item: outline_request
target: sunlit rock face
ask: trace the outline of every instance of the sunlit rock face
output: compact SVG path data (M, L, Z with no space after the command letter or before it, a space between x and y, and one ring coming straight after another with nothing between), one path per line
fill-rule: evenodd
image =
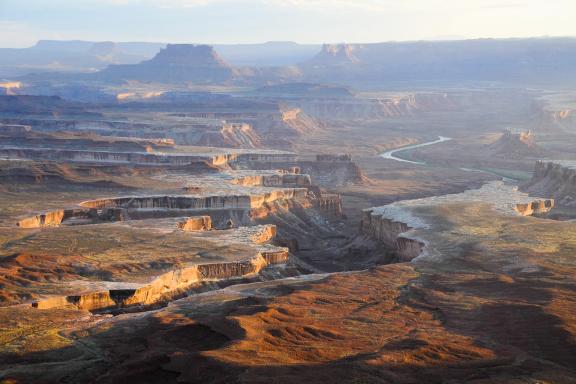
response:
M200 264L173 270L159 276L147 284L135 288L119 289L60 297L52 297L34 302L31 306L38 309L63 308L74 308L91 311L138 306L145 306L168 301L174 298L185 294L187 290L193 289L201 283L207 281L215 281L250 276L256 274L268 266L287 263L289 256L288 248L270 247L258 253L252 258L236 262Z
M204 231L212 229L212 224L210 216L196 216L194 217L190 217L186 220L178 223L179 228L185 231Z

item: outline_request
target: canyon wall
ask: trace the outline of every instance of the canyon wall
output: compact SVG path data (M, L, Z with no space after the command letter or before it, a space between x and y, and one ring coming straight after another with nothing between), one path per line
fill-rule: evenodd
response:
M522 186L523 190L531 194L553 198L557 205L572 207L576 207L576 162L564 161L538 161L536 163L532 178L529 182Z
M80 162L99 163L112 163L146 165L177 166L201 166L205 165L218 166L224 166L230 164L248 164L252 162L265 162L274 163L295 162L296 155L291 153L270 151L255 152L211 154L181 154L134 152L99 151L45 148L1 147L0 152L0 158Z
M299 188L291 188L293 189L272 190L274 191L259 194L247 195L233 195L211 196L194 197L190 196L160 196L130 197L103 199L82 202L81 206L89 208L97 208L99 209L112 207L136 209L148 209L152 208L175 209L179 209L183 210L190 209L246 209L259 208L265 203L272 202L279 199L289 199L306 198L307 190Z
M90 208L86 209L81 208L73 209L65 209L50 211L23 219L17 222L17 226L24 229L29 229L49 227L57 227L64 224L91 224L101 222L110 222L123 221L128 219L128 215L126 210L122 208L107 207L103 209Z
M364 210L360 226L360 232L368 237L384 244L397 254L399 262L404 262L409 261L420 255L426 245L422 242L402 235L412 229L407 224L389 219L380 214L376 214L371 210Z
M315 206L319 211L328 216L338 218L343 216L343 211L341 195L337 194L321 193L313 200Z
M51 211L25 218L17 222L18 227L28 229L59 226L65 224L92 224L100 222L123 221L130 219L138 219L185 216L201 211L220 210L251 210L261 208L266 204L281 200L307 200L307 189L301 188L288 188L275 190L259 194L247 195L230 195L197 197L187 196L159 196L127 197L93 200L80 203L81 208L73 209L66 209ZM206 221L202 224L211 229L212 224ZM195 218L191 221L190 228L194 227Z
M229 279L248 277L257 274L265 268L274 265L286 264L290 255L287 248L269 246L268 248L257 253L254 257L236 262L228 262L201 264L177 269L167 272L155 278L150 283L134 289L114 289L77 295L61 297L53 297L39 300L33 303L32 307L39 309L66 308L74 307L78 309L96 312L100 311L142 306L148 306L163 303L184 295L189 291L199 287L202 283L223 281Z

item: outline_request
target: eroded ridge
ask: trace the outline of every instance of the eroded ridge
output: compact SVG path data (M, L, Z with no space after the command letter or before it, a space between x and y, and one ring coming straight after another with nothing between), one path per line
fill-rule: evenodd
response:
M171 300L184 295L195 288L200 288L202 283L215 282L231 279L249 277L257 274L267 267L274 265L281 265L287 263L289 256L288 248L274 246L266 243L272 240L276 234L276 227L272 225L239 228L220 240L244 244L254 244L254 255L234 261L185 265L153 278L150 282L143 284L128 284L123 288L112 289L88 292L84 294L52 297L36 301L30 305L34 308L42 309L61 308L75 308L83 310L98 311L133 307L138 306L148 306Z

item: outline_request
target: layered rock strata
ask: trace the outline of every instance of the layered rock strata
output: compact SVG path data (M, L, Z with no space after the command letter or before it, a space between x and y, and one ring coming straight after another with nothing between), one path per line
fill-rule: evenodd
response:
M549 197L554 199L558 205L570 207L576 207L576 162L572 161L538 161L535 165L533 175L530 181L521 188L531 194Z
M171 270L153 278L150 282L145 284L125 283L115 283L115 288L59 297L50 297L36 301L30 305L38 309L67 308L74 307L78 309L92 311L99 311L133 307L138 306L148 306L165 302L186 294L190 291L201 288L203 284L253 276L270 266L286 264L290 255L288 248L266 244L276 236L276 227L271 224L251 227L237 228L231 238L240 243L250 243L256 245L254 256L237 261L191 264ZM207 218L201 218L206 222Z
M308 187L312 185L311 179L310 175L302 174L284 173L286 174L260 175L249 175L240 177L233 180L231 183L244 186L254 186L277 187Z
M247 277L257 274L265 268L272 265L284 264L288 261L289 253L288 248L272 247L260 252L252 258L236 262L202 264L173 270L159 276L149 284L136 288L118 289L61 297L53 297L37 301L32 304L32 308L43 309L64 308L72 306L78 309L92 311L98 311L140 306L148 306L171 300L185 294L190 290L199 287L201 283L212 282L229 279Z
M260 152L241 152L213 154L162 153L98 151L93 151L47 148L1 147L0 152L0 158L63 161L99 163L113 163L147 165L159 165L163 166L170 165L181 166L203 164L208 164L214 166L223 166L229 164L248 164L252 162L268 162L272 163L295 162L295 155L287 152L264 151Z
M342 217L343 213L342 202L341 195L337 194L322 193L314 199L315 207L320 211L329 216L334 217Z
M188 196L136 196L85 201L79 204L83 208L71 209L66 209L51 211L23 219L17 222L18 227L27 229L59 226L64 225L92 224L100 222L123 221L130 219L139 219L184 216L188 214L200 211L221 210L249 210L262 208L264 204L271 203L278 200L301 200L307 198L307 189L301 188L290 188L286 189L279 189L248 195ZM211 221L209 227L207 220L202 224L211 228ZM197 224L189 224L193 227Z
M195 217L190 217L184 221L178 223L178 228L179 228L185 231L206 231L212 229L212 222L210 216L197 216Z
M280 189L274 190L260 194L248 195L197 196L139 196L94 200L82 202L80 205L84 207L101 209L113 207L120 208L127 208L148 209L153 208L176 209L184 210L191 209L249 209L261 207L264 203L271 202L280 199L287 199L306 198L307 190L302 188L293 188L291 189Z
M90 224L98 222L121 221L127 220L127 215L125 209L113 208L109 208L98 210L93 208L87 209L78 208L80 209L66 209L51 211L27 218L21 220L17 222L17 226L24 229L48 227L56 227L65 224Z

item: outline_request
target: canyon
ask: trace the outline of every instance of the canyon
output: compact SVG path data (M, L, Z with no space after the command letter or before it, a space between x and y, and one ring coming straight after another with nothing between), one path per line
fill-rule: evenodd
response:
M576 96L569 85L574 38L304 45L285 42L243 45L214 45L146 43L40 42L33 48L10 51L17 59L0 58L0 113L0 382L13 383L459 383L573 383L576 379L574 277L576 273L574 115ZM55 73L48 58L61 57L61 71Z

